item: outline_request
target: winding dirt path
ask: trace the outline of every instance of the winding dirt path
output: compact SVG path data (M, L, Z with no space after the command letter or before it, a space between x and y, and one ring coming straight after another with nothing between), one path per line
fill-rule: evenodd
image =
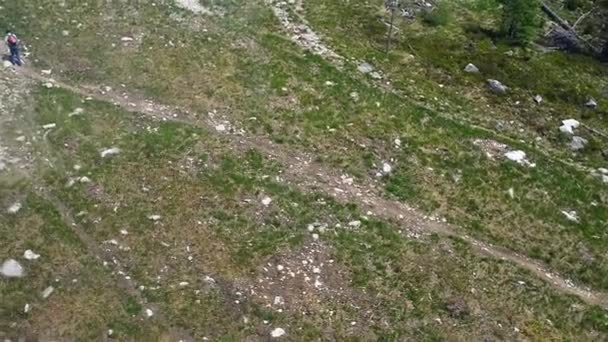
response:
M559 292L579 297L583 301L591 305L598 305L608 309L608 294L576 285L570 280L550 270L546 265L504 248L480 241L463 233L461 229L446 223L438 218L428 217L419 211L401 202L385 198L373 179L363 179L361 183L351 182L344 183L343 173L314 161L314 157L274 143L265 136L248 136L240 134L216 133L226 138L232 149L241 150L256 149L285 167L283 176L292 185L306 192L320 192L330 196L343 203L355 203L364 210L371 211L374 216L396 223L410 232L425 234L435 233L443 236L459 238L469 243L477 253L510 262L531 272L548 283ZM138 98L129 93L108 91L95 87L71 85L67 83L53 80L53 86L65 89L85 97L89 97L100 101L109 102L129 112L144 114L158 120L179 122L200 127L211 132L215 132L217 123L212 117L197 115L185 109L158 104L150 100ZM17 71L21 76L44 83L52 81L48 78L39 74L34 70L24 68ZM66 215L67 222L73 222ZM67 213L66 207L62 212Z

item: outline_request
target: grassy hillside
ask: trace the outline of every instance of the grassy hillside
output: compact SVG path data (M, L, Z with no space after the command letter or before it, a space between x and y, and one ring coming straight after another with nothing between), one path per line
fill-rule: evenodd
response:
M509 45L487 33L495 24L497 12L482 1L442 2L442 20L399 21L395 44L388 54L383 50L386 27L380 1L307 1L286 6L290 21L313 28L328 47L345 58L342 65L306 51L292 41L272 12L272 4L261 1L200 2L199 14L168 0L148 4L30 0L4 4L0 17L20 35L27 47L27 72L3 70L1 119L0 153L21 158L0 174L0 203L5 209L19 201L23 209L0 217L0 231L7 240L0 259L16 258L27 270L23 278L0 278L0 295L11 302L0 310L0 337L37 336L82 340L225 340L266 339L280 327L288 340L458 340L509 339L604 340L608 319L603 309L562 291L511 262L482 255L463 239L423 232L328 195L338 190L306 186L312 175L290 171L290 165L307 158L321 170L331 170L344 184L363 183L386 199L411 205L427 215L444 218L460 233L527 256L579 286L600 292L608 291L605 247L608 187L594 169L606 167L604 138L580 128L576 131L590 142L581 152L572 152L558 129L562 119L574 118L600 131L606 131L606 67L587 57ZM503 158L506 150L524 150L533 168ZM500 97L487 90L487 78L498 79L511 89ZM365 61L381 72L381 81L356 70ZM462 70L468 62L479 66L480 74L467 74ZM42 256L36 260L25 260L22 253L29 248ZM42 86L50 77L73 86ZM599 103L595 112L583 107L590 96ZM52 284L56 291L44 300L39 293ZM577 222L568 219L563 212L576 212ZM539 106L531 98L537 94L545 99ZM116 155L101 156L112 147Z

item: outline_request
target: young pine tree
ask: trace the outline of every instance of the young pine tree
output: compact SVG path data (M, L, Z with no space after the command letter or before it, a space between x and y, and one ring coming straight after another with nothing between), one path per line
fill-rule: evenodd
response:
M541 10L540 0L501 0L503 7L503 14L501 31L508 39L521 44L526 44L533 40L541 26L540 8Z

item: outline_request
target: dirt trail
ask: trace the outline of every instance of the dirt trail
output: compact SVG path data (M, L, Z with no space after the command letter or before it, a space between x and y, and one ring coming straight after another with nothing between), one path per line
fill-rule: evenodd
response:
M312 156L275 144L265 136L248 136L240 134L217 133L227 138L233 149L237 150L256 149L285 166L283 177L291 184L304 191L325 193L343 203L348 202L355 203L365 210L369 210L375 216L399 224L411 232L424 233L434 233L444 236L460 238L470 243L474 250L480 254L507 261L531 272L551 285L560 292L576 296L586 303L608 308L608 294L575 285L572 281L557 274L541 263L504 248L479 241L469 236L460 229L444 222L440 218L429 217L401 202L385 198L382 191L376 187L374 179L365 179L360 183L345 181L341 172L315 162ZM174 121L201 127L212 132L216 132L216 123L212 117L196 115L184 109L158 104L150 100L140 99L125 92L113 92L96 87L76 86L53 80L53 86L63 88L85 97L112 103L130 112L139 113L161 120ZM25 77L45 83L52 81L48 78L31 69L20 69L18 73Z

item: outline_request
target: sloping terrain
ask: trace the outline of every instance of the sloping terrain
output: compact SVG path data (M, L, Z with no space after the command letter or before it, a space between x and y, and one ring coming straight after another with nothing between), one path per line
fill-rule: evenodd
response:
M0 232L6 241L0 249L0 261L10 260L0 281L0 337L63 340L392 340L546 340L605 340L607 333L608 284L605 248L608 197L602 136L579 126L574 132L589 142L581 151L570 150L571 137L558 133L561 120L576 118L599 133L605 130L606 67L584 57L498 45L464 27L492 16L467 2L453 2L454 19L442 27L401 20L396 43L389 55L382 51L382 1L355 1L347 6L334 1L310 0L292 3L236 0L223 2L159 1L150 4L23 1L5 4L0 18L12 25L27 45L26 68L1 70L0 141ZM499 79L511 89L502 97L487 90L485 78ZM462 70L467 63L475 63L481 72L470 76ZM583 106L592 96L599 106L594 111ZM545 99L539 106L531 99L537 94ZM466 50L471 40L477 49Z

